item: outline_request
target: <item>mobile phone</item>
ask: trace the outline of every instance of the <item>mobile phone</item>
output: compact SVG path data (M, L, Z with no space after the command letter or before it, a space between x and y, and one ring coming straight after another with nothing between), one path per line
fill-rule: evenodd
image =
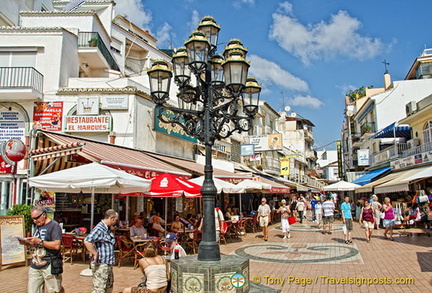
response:
M22 241L26 241L29 239L27 238L21 237L17 237L16 236L17 240Z

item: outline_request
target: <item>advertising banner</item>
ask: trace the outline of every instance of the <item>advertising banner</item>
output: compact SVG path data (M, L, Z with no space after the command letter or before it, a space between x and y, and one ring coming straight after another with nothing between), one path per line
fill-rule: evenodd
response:
M290 175L290 159L288 158L280 158L280 175Z
M255 151L261 152L260 151L278 150L282 150L282 134L267 134L269 135L265 135L251 136L249 137L251 145L252 143L255 147Z
M34 128L39 129L50 131L61 131L62 127L63 109L63 101L57 101L55 102L35 102L34 105L33 118Z
M254 144L244 144L242 145L241 146L241 156L253 156L255 153L254 148Z

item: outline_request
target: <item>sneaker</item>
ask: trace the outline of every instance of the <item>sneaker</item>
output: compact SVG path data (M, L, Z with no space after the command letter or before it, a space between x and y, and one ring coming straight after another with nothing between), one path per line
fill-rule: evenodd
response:
M283 239L287 239L286 235L285 237L284 235Z
M291 238L289 233L287 237L289 240Z
M344 241L345 244L349 244L349 241L347 240Z
M351 244L353 243L352 239L351 238L350 240L347 241Z

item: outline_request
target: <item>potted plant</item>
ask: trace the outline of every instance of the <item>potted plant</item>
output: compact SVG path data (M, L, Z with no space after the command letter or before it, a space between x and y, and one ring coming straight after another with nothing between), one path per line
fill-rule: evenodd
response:
M98 39L97 37L93 37L87 42L89 43L89 47L96 47L98 43Z
M7 215L23 215L24 217L24 227L25 229L26 237L30 236L32 226L33 222L31 218L30 212L33 207L32 205L20 204L16 204L12 206L12 207L7 213Z

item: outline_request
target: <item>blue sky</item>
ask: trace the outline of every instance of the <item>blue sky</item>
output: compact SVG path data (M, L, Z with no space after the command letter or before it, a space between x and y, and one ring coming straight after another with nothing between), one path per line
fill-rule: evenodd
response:
M263 86L261 98L269 103L276 111L282 111L285 106L290 106L293 111L310 120L315 124L314 133L316 148L327 145L327 149L335 149L334 141L339 139L343 120L344 96L350 90L365 86L372 86L378 88L383 86L384 60L391 64L387 67L393 80L402 80L405 76L415 58L420 55L425 47L432 48L432 36L429 28L432 28L432 0L297 0L283 1L261 0L117 0L116 10L138 25L149 30L158 40L158 48L181 47L203 16L212 15L221 27L218 52L222 53L226 42L232 38L239 38L248 49L247 59L251 62L250 75L256 77Z

